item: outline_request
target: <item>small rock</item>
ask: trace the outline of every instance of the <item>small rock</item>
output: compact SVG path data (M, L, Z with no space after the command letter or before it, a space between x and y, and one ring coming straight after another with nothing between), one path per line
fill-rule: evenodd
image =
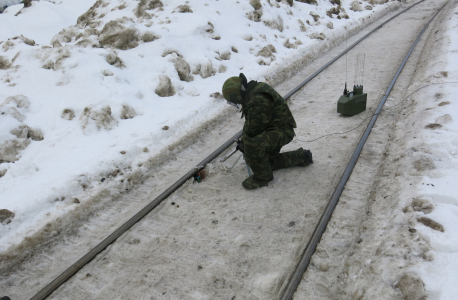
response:
M111 107L108 105L106 105L97 110L90 106L85 107L80 117L82 129L85 131L89 124L94 122L98 130L104 129L109 130L113 129L117 122L111 115Z
M424 288L424 284L420 278L417 275L410 273L403 275L399 280L395 287L401 290L405 300L426 300L427 296Z
M316 32L311 34L308 36L312 39L317 39L324 40L326 37L324 33L316 33Z
M75 114L73 110L71 109L64 109L61 115L62 118L68 120L72 120L75 116Z
M313 5L318 5L318 2L315 0L296 0L299 2L305 3Z
M152 32L147 32L143 34L141 38L144 42L151 42L155 40L160 38L161 37Z
M352 3L351 1L350 8L351 10L356 11L363 11L363 9L361 5L360 5L358 1L353 1Z
M333 7L330 9L326 11L326 15L330 17L331 18L333 18L333 15L335 15L339 16L340 12L340 6L336 7Z
M160 81L156 89L155 88L155 93L161 97L169 97L174 95L175 93L175 89L173 86L169 77L165 75L160 75Z
M141 2L140 0L137 8L135 11L135 15L140 18L140 17L145 16L145 17L149 14L144 11L148 10L151 10L157 8L161 9L163 5L163 3L159 0L152 0L148 1L142 0Z
M120 151L120 154L125 155L126 153L126 151Z
M115 74L111 71L106 69L104 70L103 70L102 74L105 76L112 76Z
M434 130L442 127L442 125L440 124L435 123L431 123L427 125L426 124L425 128Z
M52 43L52 47L54 48L58 48L63 46L62 45L59 40L54 40Z
M15 215L14 213L7 209L0 209L0 223L5 224L10 224Z
M250 0L250 5L256 10L260 10L258 9L262 8L262 4L261 4L260 0Z
M121 119L131 119L138 115L134 109L126 104L123 104L121 112Z
M223 60L230 60L231 54L231 53L232 52L226 51L220 54L220 58Z
M298 21L300 25L300 29L302 32L306 32L307 30L306 26L305 25L302 20L298 20Z
M185 4L186 5L181 5L175 8L174 12L177 11L175 12L184 13L192 13L194 12L190 9L189 5Z
M119 68L125 67L125 66L122 61L116 54L117 53L111 53L106 56L106 61L111 65L113 65Z
M55 65L53 61L51 60L49 60L45 62L42 66L42 68L49 70L54 69Z
M324 262L320 262L318 266L318 267L321 271L325 272L329 270L329 266L328 264Z
M28 126L24 125L23 125L18 126L18 127L11 130L10 133L14 135L18 138L26 138L28 137L28 133L29 129Z
M29 128L27 136L27 138L30 138L35 141L40 141L44 139L44 137L42 131L39 129L37 129Z
M35 45L35 41L27 38L28 37L24 37L21 33L21 35L13 38L13 40L18 39L23 40L21 41L30 46L34 46Z
M213 93L209 96L214 98L220 100L224 99L224 97L220 92L217 92Z
M434 206L429 200L421 198L414 198L412 202L413 209L416 211L421 211L426 214L427 214L431 213L434 209Z
M100 44L104 47L110 47L123 50L126 50L134 48L138 46L138 42L137 29L133 27L125 27L123 24L127 22L123 19L116 19L118 20L113 20L107 23L102 30L99 39Z
M175 58L174 65L175 69L177 72L180 79L180 80L189 82L191 78L190 74L191 70L189 65L186 61L181 58L177 58L176 60Z
M294 48L294 50L297 46L295 44L291 44L289 40L289 38L287 39L286 40L283 45L287 48Z
M168 130L169 128L169 126L166 126L162 127L162 130Z
M263 22L264 24L272 29L276 29L280 31L281 32L283 32L284 28L283 20L281 16L279 16L278 15L277 20L267 20Z
M320 18L320 15L319 15L315 12L311 11L310 14L313 18L316 23Z
M262 10L257 10L249 12L246 15L249 20L256 22L260 22L263 14Z
M273 53L276 53L276 50L274 46L270 44L266 46L263 49L258 52L257 56L260 56L268 58L274 56Z
M439 223L429 218L425 217L420 217L416 220L418 221L426 226L427 226L437 231L444 232L444 227Z
M200 69L199 75L200 74L202 78L207 78L213 75L214 75L214 69L213 71L212 61L208 59L205 63L201 64Z

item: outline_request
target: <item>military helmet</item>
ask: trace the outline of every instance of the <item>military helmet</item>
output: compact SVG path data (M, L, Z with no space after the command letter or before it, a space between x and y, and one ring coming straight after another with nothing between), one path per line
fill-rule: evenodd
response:
M229 77L231 78L227 79L223 85L222 90L224 98L228 101L235 104L242 104L243 100L242 99L241 90L242 78L238 77Z

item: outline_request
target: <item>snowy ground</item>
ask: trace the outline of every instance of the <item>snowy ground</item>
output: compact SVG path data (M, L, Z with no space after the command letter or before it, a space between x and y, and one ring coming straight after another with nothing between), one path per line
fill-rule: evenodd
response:
M22 10L22 5L11 6L0 16L1 80L0 99L5 99L1 106L0 161L0 205L15 215L5 215L0 226L0 248L2 252L21 243L27 236L29 240L40 235L45 224L74 212L78 206L88 208L91 199L98 198L100 194L124 191L151 175L155 165L167 158L168 147L199 131L208 122L222 117L231 111L217 93L226 78L244 71L251 79L266 80L274 84L285 79L291 72L343 38L343 27L347 22L349 34L371 22L368 16L375 18L398 6L397 2L374 6L375 14L367 2L362 5L362 11L351 11L349 1L343 2L339 15L325 12L338 7L326 1L320 1L318 6L297 2L293 6L273 1L211 1L211 5L201 1L189 1L186 7L179 1L149 1L145 2L99 1L87 11L94 1L33 1L31 7ZM361 10L361 5L355 5L354 10ZM87 10L77 21L77 16Z
M414 128L406 134L406 150L410 150L410 169L421 173L409 174L403 178L405 186L411 177L416 177L416 185L411 189L406 189L402 195L405 200L399 203L405 207L414 232L420 238L425 239L431 248L433 259L430 263L424 263L411 270L421 276L432 299L455 299L458 294L458 237L455 230L458 226L458 199L456 189L458 182L458 105L456 98L458 91L458 41L457 37L458 19L458 10L457 1L451 1L443 18L429 38L430 45L421 61L416 77L408 92L413 93L410 98L415 100L415 113L404 123Z
M253 297L263 299L277 293L282 285L283 275L295 264L302 245L313 228L314 220L325 203L325 197L342 168L342 163L351 151L351 141L358 138L358 131L349 134L336 136L327 141L320 141L316 155L316 164L305 172L299 169L280 171L273 183L253 194L236 188L240 188L240 183L246 175L243 164L239 163L231 176L223 172L224 167L216 164L210 172L209 180L199 185L188 184L134 230L95 261L93 266L89 266L58 292L68 295L70 291L91 298L113 297L113 286L130 287L122 291L128 293L135 293L143 291L151 291L149 287L167 299L173 299L174 295L190 295L197 299L211 299L225 296L232 297L234 290L243 294L247 292ZM351 178L365 182L374 174L386 179L375 181L371 195L380 205L380 210L369 208L369 212L378 214L378 218L371 219L370 215L350 230L357 231L366 226L370 229L358 237L353 244L356 258L348 273L357 275L360 271L371 276L375 273L382 277L383 284L377 286L389 287L393 289L395 297L399 297L404 291L399 283L403 272L390 272L389 268L396 264L389 261L391 256L402 257L403 252L397 249L409 244L411 248L401 265L409 270L406 274L418 274L425 283L426 293L433 299L454 299L456 285L453 281L456 270L456 252L458 247L453 235L453 225L457 223L457 214L453 212L457 204L451 185L456 182L455 159L457 146L454 127L454 119L458 118L453 112L453 96L458 88L452 83L444 85L431 85L414 94L405 101L406 105L400 112L407 114L396 123L398 112L380 116L380 130L376 130L371 144L365 147L359 170L355 170L355 175ZM88 127L82 129L85 120L59 120L61 110L65 107L79 107L81 113L88 102L71 100L72 95L68 95L70 104L61 105L54 100L46 111L46 101L40 102L39 91L25 93L27 87L20 90L21 85L29 85L28 88L39 86L38 80L31 76L25 76L32 70L22 73L21 68L7 69L8 74L18 85L7 88L18 89L13 95L22 93L28 97L31 103L28 112L24 107L15 109L25 115L23 123L27 124L29 135L33 135L35 131L30 129L37 127L44 133L44 141L32 141L28 147L20 152L21 158L13 164L8 162L7 172L0 180L2 191L1 204L11 205L21 197L13 194L6 202L2 196L13 190L13 186L23 186L25 180L31 191L27 196L30 201L5 207L13 210L16 214L11 223L3 225L2 241L16 243L24 238L25 226L35 226L43 221L52 222L49 216L42 219L32 219L37 211L49 212L53 216L62 216L66 212L72 212L74 204L65 202L78 197L82 202L85 198L77 196L82 185L86 185L88 190L86 197L92 193L90 185L94 183L93 179L108 178L102 171L117 166L122 171L126 172L122 167L137 165L160 151L161 146L153 147L151 134L164 145L174 142L190 132L179 129L174 130L174 122L158 123L153 122L153 113L148 111L144 103L133 105L134 101L127 103L137 111L141 108L143 114L127 120L119 118L113 112L112 117L122 129L124 122L130 122L122 131L116 128L96 130L97 122L88 117ZM458 49L456 38L457 15L456 3L452 2L451 6L447 7L448 14L442 15L440 19L441 23L429 33L428 44L421 56L418 68L414 65L410 66L410 72L416 74L411 83L407 75L399 90L386 105L391 106L403 98L402 89L408 90L406 96L420 87L433 83L456 82L457 61L456 57ZM353 119L339 118L333 121L335 100L332 95L341 93L341 87L337 85L335 93L324 88L329 81L342 83L344 66L342 61L335 69L320 75L315 86L308 87L290 104L300 123L298 134L299 138L308 139L310 132L318 135L331 132L336 132L344 126L348 128L349 123L359 123L375 107L377 98L371 100L367 112ZM73 83L84 74L88 81L96 81L91 75L94 65L85 65L83 70L77 70L87 56L104 54L105 49L75 48L64 46L69 48L72 57L64 59L64 62L77 55L78 66L72 68L64 63L56 71L46 70L46 72L60 72L59 76L73 73L73 77L67 85L60 86L69 93L70 87L89 86L86 97L92 93L103 94L95 88L97 81L92 88L89 82ZM354 299L374 298L380 290L374 292L373 285L357 277L346 278L345 288L338 290L324 284L314 285L319 299L345 298ZM193 86L187 86L188 82L179 82L184 88L174 96L160 99L179 102L187 100L185 92L188 88L195 87L200 92L208 94L218 90L212 87L219 86L226 77L234 75L230 71L237 55L232 52L231 59L227 63L227 74L216 74L205 79L205 85L199 81L204 81L202 74L194 74ZM202 113L214 118L223 112L223 103L208 97L195 96L195 101L186 104L188 110L192 110L201 105L206 107L194 116L185 115L185 121L197 125L203 118ZM382 66L373 60L375 66L370 69L379 77L369 79L364 86L371 95L379 94L385 86L380 87L392 77L390 66ZM285 47L280 49L281 44L274 44L277 51L270 73L279 77L265 75L273 82L282 80L287 76L275 71L275 64L280 63L280 67L293 61L289 56L306 52L299 47L295 51ZM261 66L249 56L249 41L244 41L239 47L240 53L246 52L242 60L244 73L250 66L254 69L249 73L260 79L267 70L265 66ZM325 277L339 281L338 272L333 271L332 260L315 261L310 271L322 272ZM56 178L61 177L64 187L56 188L57 183L40 189L39 185L47 182L37 182L35 178L48 176L59 171ZM71 167L80 168L81 173L85 170L85 179L81 178L74 192L68 189L67 173L74 177L80 174L68 171ZM132 65L126 64L125 71L133 67L143 69L134 63L136 53L130 56L126 54L147 44L140 45L130 50L116 51L123 61L131 61ZM424 19L421 14L430 15L436 5L419 8L411 17L411 26ZM103 148L109 143L114 141L118 144L113 146L116 150L127 149L122 161L109 151ZM346 190L349 204L357 206L357 200L362 203L368 199L351 193L352 187L350 184ZM249 22L250 27L258 25L265 30L266 40L275 42L274 35L277 29L269 29L260 22ZM16 288L24 289L25 281L21 282L12 276L6 281L12 290ZM76 159L73 142L83 144L79 147L80 155L87 156L86 166L76 166L85 162ZM186 157L198 160L203 149L192 148L183 153ZM137 274L129 275L130 283L126 285L126 276L119 272L131 265L136 266ZM226 129L219 129L224 134L228 134L227 127L240 128L238 117L233 117L228 119ZM127 75L119 70L121 79L133 78L132 83L145 76L146 72L133 75L133 70ZM141 158L131 156L128 144L138 147L137 153L141 152L144 147L148 147L150 152L141 154ZM383 245L380 261L375 260L371 252L373 245ZM283 93L289 91L289 85L293 85L307 74L300 74L296 80L278 87ZM118 82L121 87L116 91L116 85L101 87L100 81L98 89L103 88L107 91L111 89L119 93L127 88L125 84ZM342 248L348 247L336 231L345 232L334 228L333 235L327 238L343 243ZM177 112L164 104L161 114L173 120L171 114ZM132 121L146 116L152 128L142 128L141 119L138 124ZM71 162L67 162L67 169L60 167L66 162L58 159L68 153L73 153ZM96 149L100 146L107 156L103 165L96 159L100 157ZM349 216L339 216L338 211L333 221L340 227ZM375 231L380 226L388 228L382 238L375 238ZM33 65L32 56L41 55L34 53L50 49L33 49L33 54L25 55L29 64ZM320 41L308 44L304 41L303 49L318 49ZM35 175L25 168L32 164L42 167ZM45 201L40 202L40 195L47 194L53 188L55 193ZM40 280L40 275L33 277L33 282L26 282L36 289ZM421 218L425 215L443 225L444 232L440 232L441 226ZM60 195L68 196L63 202L54 202L54 197ZM387 126L395 137L382 133L383 126ZM111 102L104 101L113 108L121 103L115 99ZM306 186L305 191L291 190L291 186ZM385 247L391 246L390 241L396 249L392 253L384 251ZM148 99L156 97L153 91L156 86L152 85ZM325 127L319 121L324 119L333 120ZM416 280L415 275L408 275L403 281ZM339 151L335 153L334 147L329 147L329 143L334 145L339 144ZM50 80L45 87L52 88L56 81ZM13 105L5 105L8 112L15 111ZM307 29L307 34L320 27L316 25ZM47 141L48 135L50 140L46 147L36 145ZM183 230L185 222L195 224L187 229ZM179 49L183 58L188 59L186 51ZM40 112L48 119L48 126L41 118ZM75 122L63 128L61 122ZM227 186L220 186L220 180L227 180ZM171 128L166 131L160 131L164 124ZM0 120L9 126L13 118L9 118L8 124L4 119ZM384 191L390 191L389 197L385 199ZM134 129L139 136L130 137ZM86 149L89 142L91 143L91 153ZM52 171L54 160L59 161L53 166L60 166ZM287 147L292 148L298 147L297 142ZM34 156L38 152L44 152L42 157ZM405 229L402 234L395 235L396 231ZM280 4L283 10L290 9L284 4ZM212 65L222 62L216 59L212 61ZM155 123L159 133L152 131ZM201 148L212 144L202 142ZM114 195L118 186L112 184ZM214 144L218 144L218 138L212 138ZM218 108L208 109L209 103ZM179 79L175 78L175 82L170 74L174 86ZM165 34L161 33L161 38L153 43L165 38ZM417 220L421 220L431 227L425 226ZM284 14L285 28L288 16ZM374 268L371 268L371 259L374 259ZM190 3L193 13L198 12ZM211 23L217 28L217 20ZM129 83L138 89L140 85ZM319 99L327 99L323 103L319 103ZM160 118L156 110L154 118ZM150 268L144 263L150 260ZM56 299L66 298L58 294ZM20 161L27 157L23 166ZM35 108L33 99L38 99ZM47 167L42 161L52 164ZM165 167L165 172L174 168ZM289 191L289 195L285 196L284 190ZM406 48L410 47L410 42L406 42ZM23 56L22 52L14 64ZM90 230L96 231L100 228L94 227ZM49 113L54 110L55 118ZM258 255L261 248L265 253ZM9 50L1 55L11 54ZM350 65L354 63L349 55ZM14 239L12 234L17 234L18 238ZM150 28L155 29L156 21ZM152 253L144 252L145 247ZM303 4L295 2L295 7ZM384 155L389 158L379 160ZM21 172L15 167L23 167ZM189 277L181 278L189 272ZM105 276L119 273L118 276ZM21 45L25 49L31 46ZM65 73L60 69L64 65ZM117 178L125 179L121 174ZM71 90L76 94L81 91ZM390 122L397 125L390 127ZM137 290L129 291L134 286ZM46 3L42 1L33 5ZM355 22L353 28L359 27ZM50 172L41 174L42 170ZM334 43L331 38L328 44ZM286 74L293 71L287 69ZM37 108L38 104L45 108ZM222 33L221 41L225 40ZM234 66L233 72L238 73ZM10 174L16 174L15 179ZM308 199L305 204L302 199ZM417 254L418 259L412 259ZM59 264L60 258L54 264ZM190 285L182 284L187 281ZM84 53L79 57L77 53ZM338 294L344 290L345 294ZM54 65L59 64L57 59ZM180 124L189 124L182 121ZM329 250L328 254L335 253ZM260 49L263 44L259 42ZM323 244L327 241L325 236ZM373 48L378 48L374 43ZM150 228L155 228L153 233ZM94 226L88 223L88 227ZM203 284L204 288L198 288ZM79 135L74 132L80 131Z

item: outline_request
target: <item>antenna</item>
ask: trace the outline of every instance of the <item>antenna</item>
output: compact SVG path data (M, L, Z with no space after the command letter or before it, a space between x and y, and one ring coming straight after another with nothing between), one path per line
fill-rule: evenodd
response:
M365 63L365 54L359 53L356 57L354 84L356 86L363 86L364 71Z
M344 94L340 96L337 105L337 112L347 116L351 116L356 115L366 110L367 98L367 93L363 93L363 85L365 62L365 53L356 54L355 66L353 91L347 91L347 80L345 83L345 87ZM346 73L348 68L346 64Z
M343 93L344 95L348 95L347 84L347 73L348 75L347 67L348 65L347 60L348 52L346 52L345 57L346 71L345 84L345 88ZM345 49L347 49L348 35L346 20L345 18L345 32L346 30L345 39Z

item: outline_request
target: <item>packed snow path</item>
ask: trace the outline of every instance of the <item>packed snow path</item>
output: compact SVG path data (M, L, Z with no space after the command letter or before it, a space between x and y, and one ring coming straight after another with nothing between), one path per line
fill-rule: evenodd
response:
M228 174L224 166L216 162L208 168L209 176L201 185L190 182L98 257L51 297L57 299L78 297L92 299L157 297L167 299L187 298L206 299L222 298L269 299L278 297L285 280L295 265L303 247L310 236L324 206L363 128L344 135L337 135L309 144L298 142L291 143L285 150L303 146L311 149L316 163L310 167L278 171L269 187L254 191L245 191L239 186L246 175L245 165L241 162ZM304 140L354 127L370 115L407 50L431 14L432 8L440 5L429 3L415 8L383 28L348 55L349 77L353 68L355 53L366 53L366 76L364 86L369 98L368 111L351 118L338 116L334 110L345 81L345 60L340 60L323 73L291 101L291 107L298 123L297 139ZM6 293L21 299L31 295L32 290L46 284L53 272L39 267L51 258L38 255L43 261L26 264L22 274L15 273L7 278L9 289ZM209 133L206 140L199 141L193 148L184 150L176 163L183 169L187 169L207 151L223 141L242 126L237 115L215 130L216 134ZM319 61L278 89L283 95L317 68L323 62ZM57 247L52 260L57 263L51 267L55 273L67 258L62 250ZM387 63L383 53L389 52L392 63ZM330 54L322 59L326 61L335 54ZM235 161L235 157L227 162L229 166ZM166 166L164 171L170 170L175 166ZM324 120L330 123L323 126Z

